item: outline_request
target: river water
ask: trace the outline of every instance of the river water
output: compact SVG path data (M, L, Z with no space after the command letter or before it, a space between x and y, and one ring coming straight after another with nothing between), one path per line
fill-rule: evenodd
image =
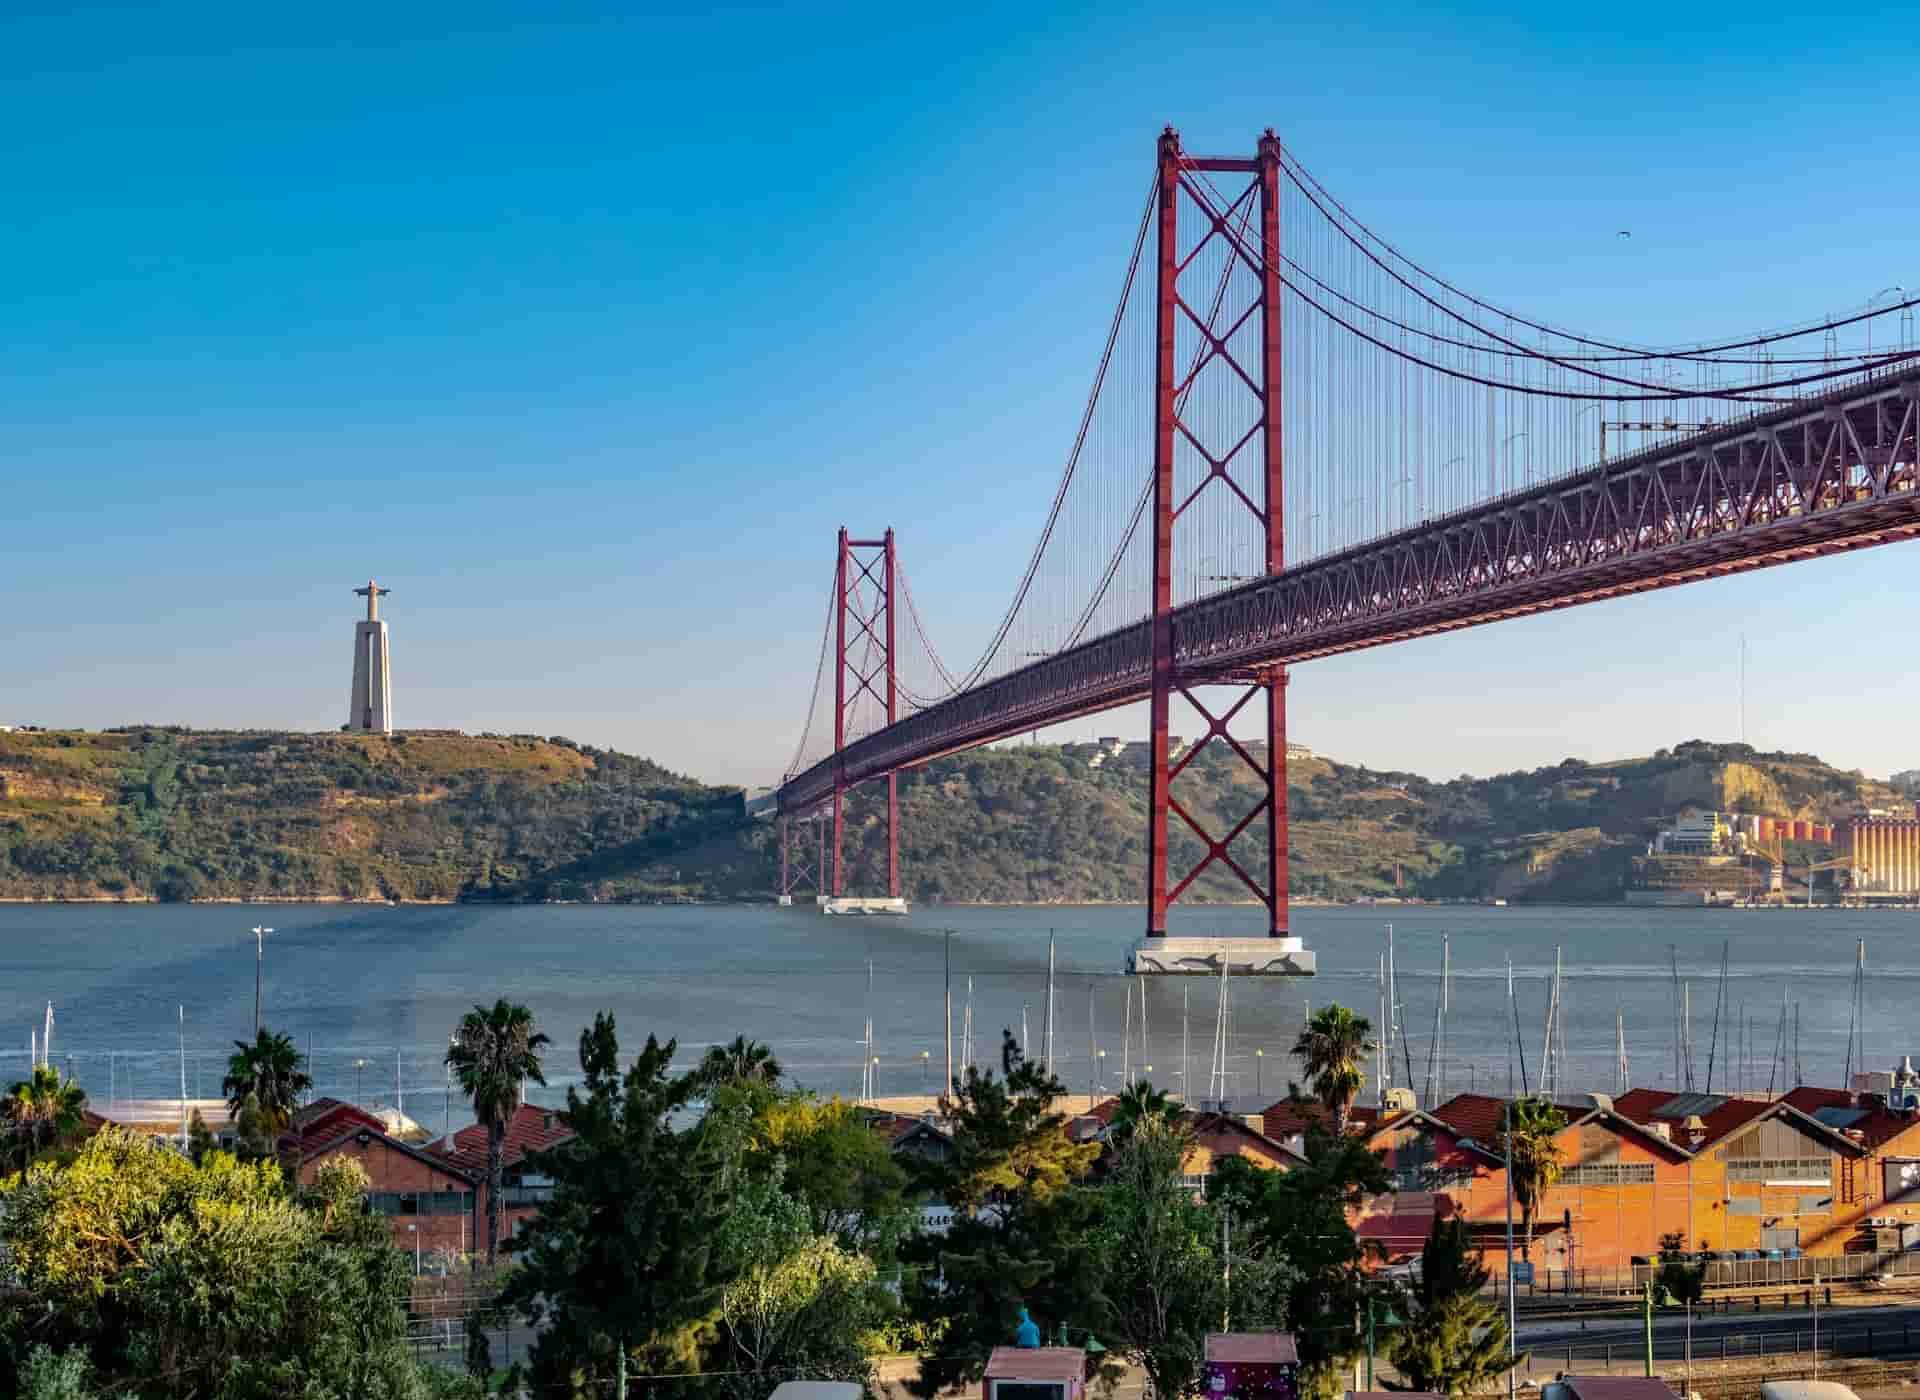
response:
M679 1038L683 1061L740 1032L770 1043L795 1079L827 1091L857 1092L869 1008L880 1094L914 1093L937 1084L943 1058L942 995L950 955L957 1051L970 984L980 1061L995 1059L1002 1027L1043 1038L1049 930L1057 940L1055 1055L1059 1075L1076 1094L1152 1063L1157 1083L1207 1093L1220 988L1209 979L1163 978L1148 982L1143 1036L1134 980L1118 974L1144 919L1138 908L922 908L907 918L825 918L809 908L558 906L0 906L0 1077L17 1077L49 999L56 1009L55 1052L103 1106L112 1097L171 1097L179 1091L178 1010L184 1008L189 1094L215 1097L225 1051L252 1026L255 922L270 922L263 983L266 1022L310 1048L319 1091L393 1103L437 1130L449 1116L440 1055L461 1012L501 994L529 1005L555 1042L544 1101L557 1101L576 1063L577 1034L600 1008L615 1013L623 1042L637 1048L647 1034ZM1319 957L1318 977L1233 982L1229 1063L1235 1096L1284 1093L1290 1043L1309 1007L1339 1000L1378 1020L1378 963L1393 923L1405 1034L1395 1078L1425 1091L1443 935L1450 937L1453 983L1445 1056L1432 1074L1435 1090L1506 1089L1515 1037L1505 975L1512 958L1528 1073L1537 1079L1550 973L1562 951L1567 1088L1614 1088L1616 1011L1623 1016L1633 1084L1675 1085L1673 956L1690 991L1697 1081L1713 1053L1715 1088L1766 1087L1785 1000L1799 1009L1799 1055L1809 1082L1840 1083L1848 1038L1856 940L1867 941L1865 1054L1878 1069L1915 1047L1908 1028L1920 1003L1920 917L1911 912L1674 910L1452 907L1297 908L1293 925ZM1174 932L1259 933L1259 909L1176 910ZM1712 1039L1724 941L1731 959L1717 1047Z

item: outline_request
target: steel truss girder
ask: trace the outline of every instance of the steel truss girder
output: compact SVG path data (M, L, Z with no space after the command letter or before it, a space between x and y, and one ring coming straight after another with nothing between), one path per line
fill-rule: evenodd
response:
M1920 536L1920 500L1915 435L1920 383L1908 370L1873 377L1508 495L1181 606L1173 612L1175 679L1190 685L1460 628ZM924 709L849 746L839 758L848 783L1147 697L1151 681L1151 623L1142 620ZM836 764L831 758L794 777L778 794L782 812L803 809L833 789Z

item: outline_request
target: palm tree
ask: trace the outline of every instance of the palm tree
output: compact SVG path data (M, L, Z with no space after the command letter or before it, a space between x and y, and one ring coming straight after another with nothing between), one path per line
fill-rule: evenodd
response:
M1143 1125L1153 1120L1168 1127L1178 1123L1182 1111L1168 1094L1155 1088L1148 1080L1141 1079L1126 1088L1116 1101L1108 1132L1108 1140L1116 1145L1127 1141Z
M1292 1049L1310 1080L1314 1094L1333 1119L1337 1135L1346 1135L1351 1107L1364 1083L1364 1061L1375 1049L1369 1021L1343 1006L1332 1003L1313 1015L1301 1031Z
M501 999L491 1009L478 1005L462 1018L447 1052L444 1063L453 1070L463 1094L471 1101L476 1119L487 1131L488 1226L487 1257L490 1265L496 1260L502 1215L502 1151L508 1122L522 1101L527 1079L545 1086L539 1051L550 1043L549 1037L537 1031L529 1008Z
M269 1141L289 1128L302 1097L312 1088L312 1078L305 1072L304 1059L289 1036L261 1028L253 1042L235 1041L236 1051L231 1057L221 1087L236 1125L244 1114L255 1127L253 1133Z
M87 1100L84 1090L49 1065L34 1066L28 1079L13 1084L0 1105L0 1115L9 1130L4 1157L14 1169L24 1170L42 1153L64 1145L76 1138L85 1126L84 1112Z
M710 1047L695 1073L695 1080L704 1087L711 1088L727 1084L757 1083L770 1086L777 1083L784 1073L781 1066L767 1045L740 1035L727 1045Z
M1503 1149L1510 1154L1510 1170L1513 1195L1521 1210L1523 1227L1523 1258L1529 1258L1534 1218L1542 1197L1558 1180L1563 1169L1562 1150L1556 1136L1566 1125L1566 1119L1549 1101L1533 1095L1513 1100L1508 1111L1508 1126L1503 1135Z

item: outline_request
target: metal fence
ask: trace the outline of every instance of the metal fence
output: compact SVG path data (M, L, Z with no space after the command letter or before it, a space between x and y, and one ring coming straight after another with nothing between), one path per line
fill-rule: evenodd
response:
M1863 1323L1851 1318L1836 1327L1814 1326L1810 1318L1807 1325L1786 1329L1760 1329L1744 1332L1732 1331L1691 1339L1665 1331L1655 1335L1653 1353L1656 1362L1687 1362L1699 1365L1773 1357L1817 1354L1823 1357L1840 1358L1911 1356L1920 1342L1920 1331L1907 1322ZM1522 1374L1575 1370L1588 1363L1631 1366L1645 1362L1645 1339L1557 1343L1528 1350Z
M1853 1282L1881 1276L1920 1277L1920 1250L1775 1259L1715 1260L1705 1263L1707 1288L1767 1288L1777 1286L1806 1286ZM1520 1285L1518 1291L1523 1298L1600 1293L1640 1294L1648 1281L1657 1281L1663 1265L1656 1263L1617 1269L1536 1270L1533 1283ZM1504 1291L1504 1283L1495 1278L1494 1291Z

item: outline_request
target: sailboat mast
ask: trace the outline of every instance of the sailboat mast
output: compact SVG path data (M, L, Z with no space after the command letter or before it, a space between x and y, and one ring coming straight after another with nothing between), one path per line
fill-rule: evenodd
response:
M1054 1069L1054 999L1055 977L1055 937L1050 929L1049 936L1049 951L1044 1018L1044 1060L1047 1074L1052 1077Z
M1683 1087L1682 1058L1683 1039L1681 999L1681 986L1677 968L1677 945L1670 945L1670 953L1672 973L1671 990L1671 1009L1673 1020L1673 1071L1676 1091Z
M1386 960L1383 952L1379 956L1378 979L1379 1024L1383 1032L1375 1041L1378 1106L1384 1111L1389 1083L1391 1063L1391 1055L1385 1031L1387 1019Z
M1523 1096L1530 1094L1521 1029L1520 1018L1515 990L1511 960L1509 957L1508 968L1508 993L1513 1024L1515 1052L1518 1058L1521 1092Z
M1183 983L1182 1023L1181 1036L1181 1100L1183 1104L1190 1104L1192 1100L1189 1075L1190 1069L1190 988Z
M1686 1078L1685 1088L1689 1091L1694 1091L1694 1046L1691 1033L1691 1017L1690 982L1684 982L1682 986L1683 1012L1682 1035L1684 1050L1684 1067Z

